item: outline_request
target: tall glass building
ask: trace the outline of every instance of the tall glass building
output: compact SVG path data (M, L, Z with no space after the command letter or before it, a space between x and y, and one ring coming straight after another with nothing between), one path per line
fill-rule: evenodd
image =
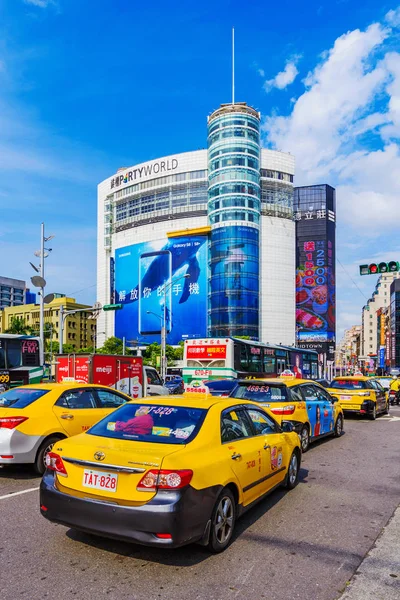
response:
M259 252L260 238L259 234L260 220L260 142L259 138L260 118L259 113L244 103L223 105L208 118L208 214L211 227L209 260L210 268L210 282L208 311L209 337L247 335L255 339L259 339Z
M146 343L160 338L154 331L159 327L157 292L159 281L173 281L174 285L167 310L169 316L168 343L174 344L179 337L194 337L244 335L270 343L294 344L295 340L295 225L293 213L294 157L288 153L260 148L260 114L245 103L223 104L209 116L207 122L208 148L159 158L133 166L121 168L98 185L98 282L97 299L105 305L113 301L125 303L123 311L101 313L98 322L97 345L113 334ZM153 284L140 287L147 264L158 258L148 276ZM162 263L168 272L161 275L154 268ZM147 298L141 298L140 289L146 289ZM149 313L155 316L150 324Z

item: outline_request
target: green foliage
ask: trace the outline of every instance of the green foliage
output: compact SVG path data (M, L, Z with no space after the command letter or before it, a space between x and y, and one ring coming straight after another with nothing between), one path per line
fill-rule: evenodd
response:
M123 341L116 337L111 337L107 339L102 347L96 350L96 353L100 354L104 354L123 355ZM131 354L131 350L126 350L125 354L129 355Z
M63 353L66 354L71 354L76 352L72 344L68 343L64 344L63 345Z
M34 335L33 328L26 324L25 320L21 317L11 317L10 327L4 332L10 334L23 335Z
M84 347L80 349L76 350L77 354L93 354L95 349L94 348L93 346L87 346L89 347Z
M161 353L161 345L155 342L146 347L143 353L144 364L155 367L156 368L160 366L161 360L160 361ZM174 366L177 360L182 360L183 354L183 342L179 344L180 348L175 348L169 345L166 345L167 366Z

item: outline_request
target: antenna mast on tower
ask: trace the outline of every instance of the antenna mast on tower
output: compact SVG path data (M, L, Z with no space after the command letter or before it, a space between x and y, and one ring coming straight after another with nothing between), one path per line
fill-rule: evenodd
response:
M234 28L232 28L232 105L236 104L235 103L234 99L235 85L235 75L234 71L235 67L234 60L235 56L234 55Z

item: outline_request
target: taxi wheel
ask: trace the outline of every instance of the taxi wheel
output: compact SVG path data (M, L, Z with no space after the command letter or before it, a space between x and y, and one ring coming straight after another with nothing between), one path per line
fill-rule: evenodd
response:
M36 456L36 459L34 464L34 468L35 472L39 475L43 475L45 471L46 467L46 455L51 451L53 446L56 442L60 440L60 437L55 436L51 436L45 440L40 447Z
M297 485L299 476L299 470L300 462L298 452L294 451L291 456L288 468L286 483L286 488L290 490L294 488Z
M377 413L376 412L376 406L374 403L373 411L370 416L371 421L372 420L376 420Z
M236 520L236 504L233 495L229 489L225 488L221 493L214 507L211 520L211 527L210 538L208 548L211 552L216 553L222 552L229 544L231 540Z
M310 442L310 437L309 430L307 426L304 426L301 431L300 436L300 440L301 444L302 452L306 452L309 448Z
M339 415L336 421L334 429L334 437L340 437L343 431L343 417L340 415Z

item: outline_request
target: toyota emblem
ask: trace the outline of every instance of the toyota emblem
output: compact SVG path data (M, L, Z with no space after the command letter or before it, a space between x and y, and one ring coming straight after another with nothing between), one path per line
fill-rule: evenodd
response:
M101 451L97 451L94 455L94 458L98 461L103 461L105 458L105 453Z

